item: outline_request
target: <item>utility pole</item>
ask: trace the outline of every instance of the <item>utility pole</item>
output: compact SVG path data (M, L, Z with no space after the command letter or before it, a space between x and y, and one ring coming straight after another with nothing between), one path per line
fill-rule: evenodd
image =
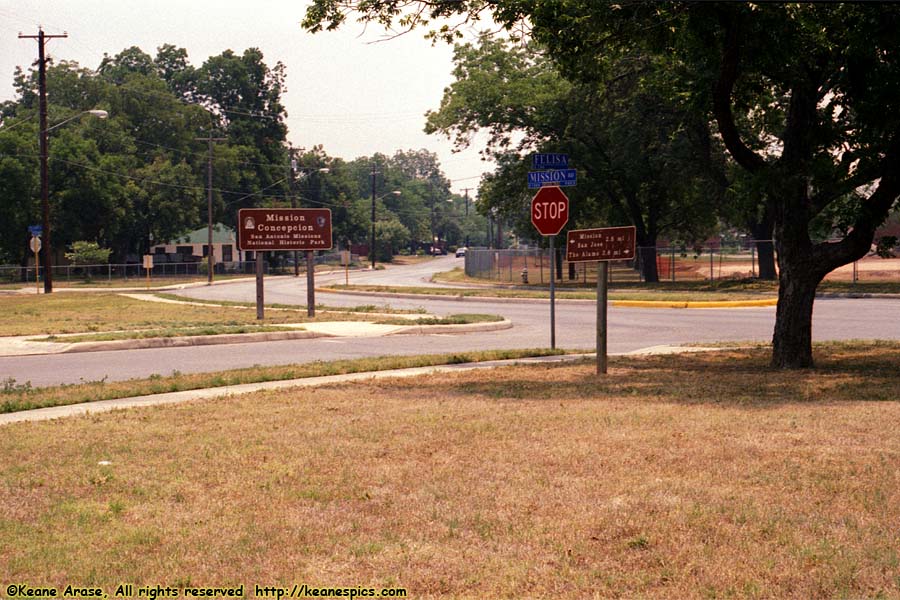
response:
M376 208L376 175L377 173L374 161L371 166L371 191L372 195L371 214L371 234L370 243L371 265L373 271L375 268L376 257L375 244L375 230Z
M196 141L206 141L208 144L208 204L207 209L208 215L208 253L207 257L208 275L208 285L212 285L215 260L213 246L213 228L212 203L213 193L212 189L213 175L213 142L226 141L226 138L212 138L210 130L210 135L205 138L195 138Z
M46 93L46 70L45 47L46 40L56 38L67 38L67 32L60 35L46 35L40 26L37 35L17 35L21 39L34 39L38 40L39 92L39 130L40 176L41 194L44 280L44 293L52 293L52 263L50 217L49 201L48 142L48 113Z
M464 193L465 197L465 216L468 217L469 215L469 191L475 188L463 188Z
M465 197L465 216L468 217L469 215L469 191L475 188L463 188L464 193ZM465 239L465 244L467 248L469 245L469 236L467 231Z
M435 229L435 198L434 185L433 180L430 184L430 214L431 244L431 253L433 257L436 244Z
M297 169L296 152L292 145L290 145L289 150L290 163L289 174L289 184L291 208L296 208L295 185L295 178ZM294 276L299 278L299 256L298 251L294 250L293 252L294 266Z

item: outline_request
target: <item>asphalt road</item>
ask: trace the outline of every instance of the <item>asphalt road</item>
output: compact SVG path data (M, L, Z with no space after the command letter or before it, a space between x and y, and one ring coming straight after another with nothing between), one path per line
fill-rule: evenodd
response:
M195 347L0 358L0 381L11 377L19 382L30 381L35 386L98 380L119 380L156 374L167 375L174 371L198 372L254 366L376 356L458 352L464 350L549 347L549 302L524 302L406 299L349 296L319 293L316 302L328 305L387 305L397 308L423 308L435 314L470 313L502 314L514 322L512 330L458 335L407 335L378 338L334 338ZM645 309L609 308L609 353L622 353L659 345L721 341L769 341L774 327L775 308L707 309ZM813 332L815 341L849 339L900 339L900 326L895 317L900 311L900 299L843 299L821 298L816 301ZM559 301L557 307L557 347L592 351L595 344L595 302ZM385 284L401 281L406 285L418 285L435 270L445 270L463 260L447 257L420 265L366 273L351 273L351 283ZM266 302L305 304L305 278L270 278L266 284ZM253 301L256 295L253 281L196 288L181 293L190 297ZM319 286L328 279L321 276L317 282Z

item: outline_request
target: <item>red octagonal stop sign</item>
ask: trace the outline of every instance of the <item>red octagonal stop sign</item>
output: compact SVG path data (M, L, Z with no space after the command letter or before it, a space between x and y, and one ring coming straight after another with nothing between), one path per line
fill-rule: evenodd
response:
M539 189L531 201L531 221L536 228L543 236L557 235L567 223L569 216L569 199L558 186L547 186Z

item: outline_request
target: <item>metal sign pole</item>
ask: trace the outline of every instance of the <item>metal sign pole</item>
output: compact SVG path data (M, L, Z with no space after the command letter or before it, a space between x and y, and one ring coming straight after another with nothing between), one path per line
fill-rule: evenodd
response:
M312 251L307 251L306 254L307 280L307 294L308 316L311 317L315 317L315 285L314 281L315 269L315 263L314 256Z
M39 258L39 253L37 249L34 252L35 266L36 288L36 293L40 295L40 282L39 271L40 267ZM38 248L39 250L39 246L35 246Z
M256 251L256 296L257 320L264 320L264 294L263 271L263 257L264 253L261 251Z
M607 374L607 350L608 328L607 318L608 288L608 262L604 261L598 261L597 266L597 339L596 343L597 365L597 375Z
M555 242L555 236L551 235L549 240L550 252L550 318L551 340L551 349L556 349L555 330L555 265L556 261L554 240Z

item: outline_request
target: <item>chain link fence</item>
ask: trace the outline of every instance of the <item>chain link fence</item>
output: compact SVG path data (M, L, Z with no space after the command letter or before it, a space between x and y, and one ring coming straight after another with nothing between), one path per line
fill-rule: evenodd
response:
M635 260L611 262L609 270L610 282L638 282L653 280L653 268L658 281L714 281L760 277L760 258L756 242L751 240L739 244L688 248L683 247L637 248ZM465 271L467 276L500 282L540 284L549 282L551 257L548 249L520 249L500 250L481 248L470 248L466 254ZM829 274L828 280L854 282L900 282L900 258L881 258L873 253L857 262L844 266ZM556 280L571 281L596 282L596 262L568 264L565 258L565 248L558 248L557 264L560 268ZM772 248L772 242L759 242L760 246Z
M52 267L53 281L72 283L96 281L113 281L146 280L148 273L141 263L123 264L77 265L56 265ZM150 273L152 278L190 279L207 277L208 272L205 262L156 262ZM36 270L33 264L26 267L11 265L0 265L0 284L36 283L36 277L43 281L43 266ZM214 263L214 275L256 275L256 261L230 261ZM294 273L293 256L279 257L274 261L264 260L264 274L269 275L286 275ZM341 259L340 253L329 253L316 256L316 264L340 264ZM300 271L305 272L306 268L305 257L300 253ZM359 261L359 256L353 255L350 261Z

